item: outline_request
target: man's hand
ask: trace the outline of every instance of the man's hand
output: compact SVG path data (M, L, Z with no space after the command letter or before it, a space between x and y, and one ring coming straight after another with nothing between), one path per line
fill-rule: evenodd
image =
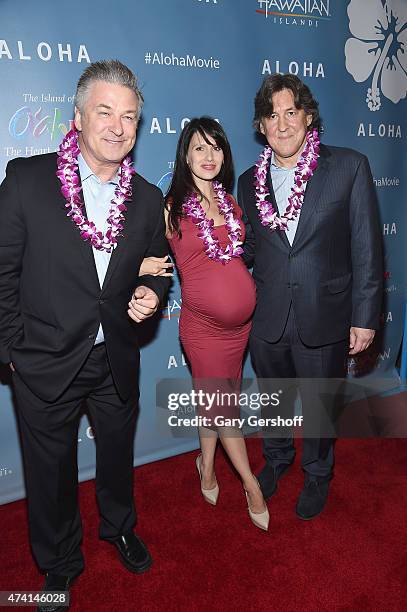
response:
M352 355L358 354L368 348L371 344L374 338L375 334L375 330L368 329L355 327L350 327L350 349L349 354Z
M9 366L12 372L15 372L15 370L14 366L12 362L11 363L10 361Z
M159 298L153 290L145 286L140 286L136 288L129 304L128 314L134 321L138 323L153 315L157 310L159 303Z

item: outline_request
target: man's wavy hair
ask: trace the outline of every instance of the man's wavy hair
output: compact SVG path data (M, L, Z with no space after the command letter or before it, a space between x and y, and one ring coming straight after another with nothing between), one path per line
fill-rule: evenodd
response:
M283 74L275 73L265 78L255 97L254 105L255 109L253 124L254 129L261 134L260 126L263 119L270 117L273 112L273 107L272 98L274 94L286 89L290 90L293 94L296 109L303 109L306 115L312 115L312 121L307 130L316 129L320 135L323 131L322 121L319 112L319 105L313 96L310 90L297 76L290 74Z

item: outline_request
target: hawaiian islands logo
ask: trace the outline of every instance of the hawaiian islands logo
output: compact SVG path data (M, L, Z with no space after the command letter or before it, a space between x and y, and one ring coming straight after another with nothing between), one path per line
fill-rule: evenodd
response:
M290 25L313 26L317 27L319 22L325 20L331 20L330 5L330 0L257 0L258 7L256 12L265 16L266 19L270 19L272 23Z
M403 0L369 0L369 12L366 12L366 0L351 0L347 10L349 18L349 29L353 37L348 39L345 45L346 69L353 77L356 82L361 83L372 77L370 84L367 90L366 102L370 111L378 111L381 106L381 94L396 104L407 95L407 2Z

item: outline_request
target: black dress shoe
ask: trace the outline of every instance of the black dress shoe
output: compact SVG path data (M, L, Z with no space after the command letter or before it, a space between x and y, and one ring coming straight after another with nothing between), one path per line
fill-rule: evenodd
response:
M296 513L298 517L304 520L309 520L320 514L326 505L329 487L329 481L308 480L305 484L303 489L298 499L296 507Z
M135 573L143 573L151 566L152 562L151 556L147 548L141 539L133 532L129 532L128 534L122 536L113 542L119 553L119 559L128 570Z
M273 496L277 489L278 482L283 475L288 471L292 464L292 462L287 464L280 464L279 466L273 467L268 464L267 463L257 477L264 499L267 500Z
M45 580L41 593L42 594L46 595L51 592L56 592L61 593L52 598L54 601L46 601L37 607L37 612L57 612L66 611L69 607L69 603L64 602L64 595L68 594L68 601L69 599L69 588L72 583L73 578L56 574L48 573Z

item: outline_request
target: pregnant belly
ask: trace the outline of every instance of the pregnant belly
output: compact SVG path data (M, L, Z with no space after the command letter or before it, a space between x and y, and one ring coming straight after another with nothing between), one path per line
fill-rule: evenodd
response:
M183 275L182 298L183 306L190 314L221 328L232 328L240 326L248 322L253 314L256 302L256 293L254 281L241 260L234 260L224 266L213 264L195 268L191 277Z

